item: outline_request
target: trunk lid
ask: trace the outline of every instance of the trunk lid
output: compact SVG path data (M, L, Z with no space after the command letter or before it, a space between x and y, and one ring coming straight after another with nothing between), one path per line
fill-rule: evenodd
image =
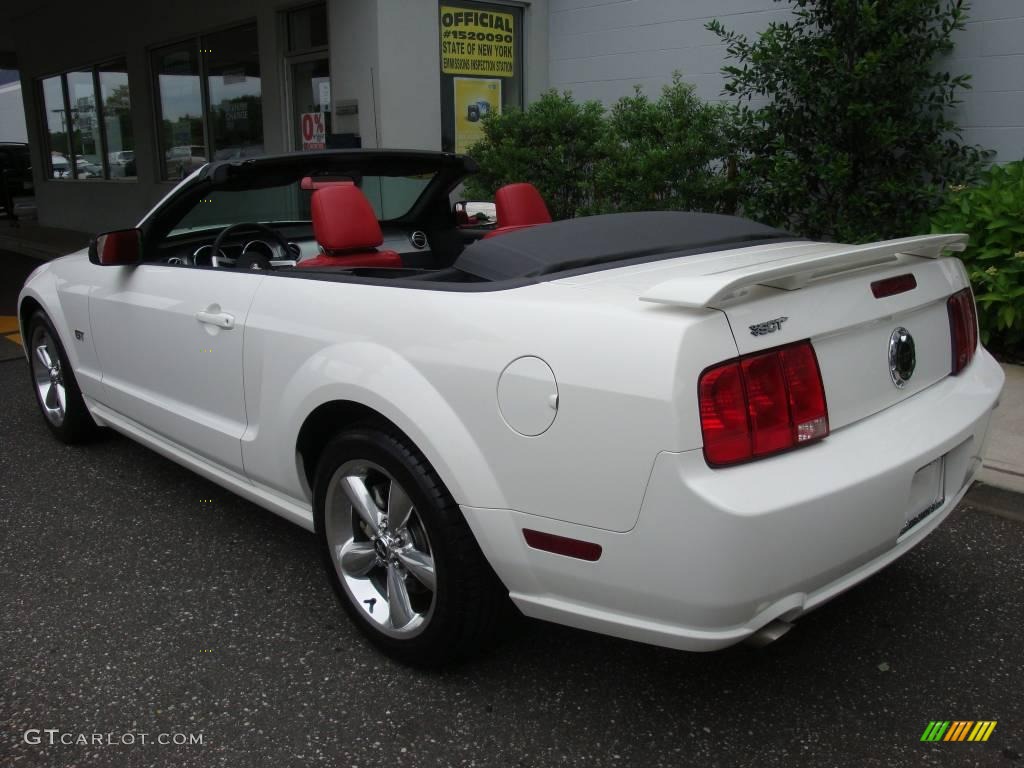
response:
M799 243L711 254L688 263L680 258L679 267L639 292L642 301L683 307L719 309L727 315L740 355L810 338L817 355L827 398L830 426L834 430L878 412L918 393L950 374L952 352L946 301L949 295L969 284L960 260L939 258L945 250L962 250L966 237L957 234L902 239L860 246L814 243ZM890 372L890 339L898 332L913 339L915 363L908 366L906 338L894 344L904 355L898 367L912 374L898 385ZM912 274L916 287L877 299L872 290L873 282Z

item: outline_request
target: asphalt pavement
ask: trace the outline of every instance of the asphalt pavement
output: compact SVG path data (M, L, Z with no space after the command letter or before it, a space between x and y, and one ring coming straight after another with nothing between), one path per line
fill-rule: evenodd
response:
M0 361L24 357L20 345L20 339L16 317L18 295L27 276L43 262L39 260L22 254L0 249Z
M34 404L25 361L0 362L0 697L0 764L7 766L505 766L1016 766L1024 752L1024 523L962 506L927 542L881 574L799 621L786 637L762 650L740 647L710 654L686 654L525 620L490 654L453 670L431 673L409 669L380 656L349 624L323 575L313 536L115 434L86 447L64 447L51 438ZM922 743L919 738L932 720L997 720L989 742Z

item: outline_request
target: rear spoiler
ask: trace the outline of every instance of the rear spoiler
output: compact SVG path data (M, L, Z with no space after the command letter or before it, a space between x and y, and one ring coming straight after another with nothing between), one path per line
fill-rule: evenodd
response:
M945 251L963 252L969 239L965 234L908 237L856 246L821 244L823 250L808 253L781 255L755 265L735 267L715 273L669 280L651 287L640 297L641 301L691 308L709 307L740 294L753 285L767 285L787 290L796 290L815 279L851 270L895 261L902 255L936 259L941 257Z

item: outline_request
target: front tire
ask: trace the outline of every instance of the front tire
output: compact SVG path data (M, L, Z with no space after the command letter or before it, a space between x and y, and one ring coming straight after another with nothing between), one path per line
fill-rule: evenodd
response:
M27 347L33 387L41 413L49 429L58 439L67 444L81 443L95 436L98 428L87 409L66 353L50 320L43 311L38 310L30 318L27 329Z
M355 623L374 644L399 661L420 666L438 666L473 655L491 643L508 597L480 550L456 503L424 457L401 435L369 426L344 432L327 444L317 466L314 493L316 526L329 576L342 604Z

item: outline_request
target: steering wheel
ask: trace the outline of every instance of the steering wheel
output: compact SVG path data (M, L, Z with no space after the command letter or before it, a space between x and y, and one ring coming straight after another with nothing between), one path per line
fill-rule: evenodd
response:
M216 267L221 266L220 259L217 255L220 251L220 246L228 235L242 229L251 229L267 235L280 246L282 258L287 258L289 250L287 241L281 233L271 227L255 222L242 222L227 226L220 232L212 245L211 266ZM237 265L256 270L270 268L269 259L261 258L248 258L244 262L240 256Z

